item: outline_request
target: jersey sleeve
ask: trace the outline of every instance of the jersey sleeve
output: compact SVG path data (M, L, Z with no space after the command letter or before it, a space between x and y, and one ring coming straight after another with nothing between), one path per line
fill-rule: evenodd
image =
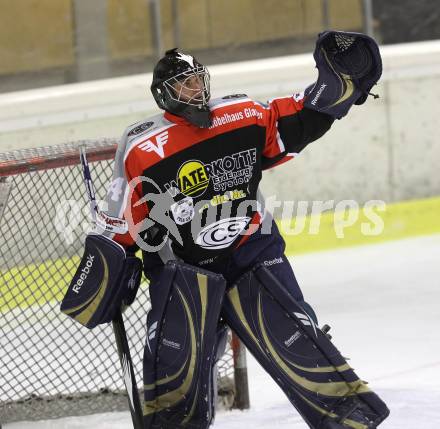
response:
M125 234L104 232L105 235L127 248L135 247L135 238L138 233L143 221L148 215L148 207L146 203L140 203L142 196L142 182L137 179L143 175L141 167L138 160L128 152L127 137L126 132L120 142L116 153L112 181L108 189L106 201L107 205L107 214L114 217L125 220L128 226L128 230Z
M303 95L296 94L292 96L276 98L270 101L268 105L264 107L262 120L266 129L266 139L263 154L262 165L264 169L270 168L292 159L304 149L308 144L321 137L331 126L334 119L328 115L305 108L303 104L304 100Z

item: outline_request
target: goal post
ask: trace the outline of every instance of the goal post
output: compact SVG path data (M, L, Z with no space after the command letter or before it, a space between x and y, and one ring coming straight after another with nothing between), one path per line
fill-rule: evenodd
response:
M0 332L1 344L0 367L0 423L24 420L37 420L106 412L127 409L127 402L111 325L101 325L92 330L88 330L59 312L59 304L74 273L83 251L84 238L91 227L89 206L83 183L78 147L85 145L97 195L103 197L111 180L113 161L117 145L116 139L102 139L94 141L83 141L62 145L0 153ZM234 407L247 408L249 404L242 345L230 335L227 351L219 363L218 390L220 402L227 408ZM127 333L139 388L142 380L142 355L146 332L146 314L150 306L147 281L143 279L136 301L124 313Z

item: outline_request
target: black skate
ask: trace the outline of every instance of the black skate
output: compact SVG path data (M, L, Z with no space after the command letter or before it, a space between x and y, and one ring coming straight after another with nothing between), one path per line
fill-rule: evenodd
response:
M367 429L375 429L387 416L382 416L378 419L376 414L372 413L369 406L355 397L345 397L335 408L334 413L339 415L336 418L326 417L323 421L319 429L344 429L353 428L355 424L362 425Z

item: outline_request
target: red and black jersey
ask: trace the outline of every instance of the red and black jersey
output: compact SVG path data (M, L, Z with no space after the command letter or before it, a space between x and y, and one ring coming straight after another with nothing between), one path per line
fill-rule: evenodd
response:
M182 118L166 112L129 127L124 134L116 155L114 177L108 193L109 214L129 220L129 233L113 235L113 239L127 247L136 244L143 248L145 230L167 230L175 254L190 263L198 263L234 249L258 226L261 220L257 198L258 186L262 176L262 171L291 159L309 143L322 135L331 125L332 119L327 115L303 108L302 96L276 98L266 105L256 102L243 95L233 95L211 101L212 125L205 129L195 127Z

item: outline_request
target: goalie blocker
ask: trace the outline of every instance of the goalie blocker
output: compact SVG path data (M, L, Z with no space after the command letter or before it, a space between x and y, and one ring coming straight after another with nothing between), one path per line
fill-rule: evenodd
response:
M140 283L142 272L142 263L139 258L126 254L124 248L115 242L101 235L91 234L86 237L84 254L75 274L63 299L60 308L62 312L71 317L90 330L99 324L111 322L118 311L124 305L130 305L134 300Z

